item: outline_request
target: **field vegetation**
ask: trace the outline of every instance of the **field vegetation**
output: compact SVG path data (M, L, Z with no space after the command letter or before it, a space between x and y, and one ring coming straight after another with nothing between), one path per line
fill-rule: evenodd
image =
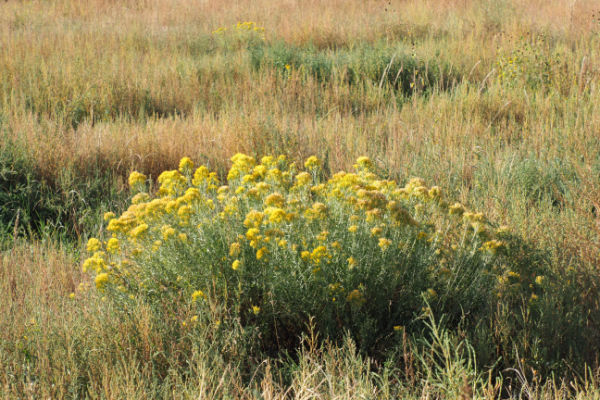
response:
M600 398L600 3L592 0L284 0L280 1L146 0L12 0L0 3L0 398L179 398L343 399L366 398Z

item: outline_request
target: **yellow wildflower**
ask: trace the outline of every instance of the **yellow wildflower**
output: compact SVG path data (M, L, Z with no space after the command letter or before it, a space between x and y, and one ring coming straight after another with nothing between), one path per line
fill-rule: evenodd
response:
M108 221L115 217L116 216L114 212L109 212L111 211L104 213L103 217L104 221Z
M441 188L437 186L432 186L434 187L431 187L428 193L429 197L432 199L436 199L441 197Z
M148 225L144 223L142 223L130 231L129 233L131 237L136 238L138 237L148 230Z
M256 210L250 210L246 215L246 217L244 221L244 226L249 227L247 228L253 227L257 228L261 225L264 218L264 213L260 212Z
M118 252L120 247L119 242L120 241L116 238L111 238L107 241L106 248L107 252L114 254L114 253Z
M91 253L98 251L101 247L101 243L98 239L94 238L90 238L87 243L86 250Z
M357 262L355 258L351 256L347 260L349 268L350 269L354 268L356 266Z
M459 203L456 203L449 207L449 213L453 215L462 215L465 211L465 210L463 205Z
M191 173L191 171L194 167L194 164L192 160L188 157L184 157L180 160L179 165L179 171L182 173Z
M268 251L266 247L263 247L258 250L257 250L256 254L256 258L259 260L263 258L268 252Z
M296 185L300 187L306 185L312 180L311 175L306 172L302 172L295 176L296 181Z
M144 192L141 192L132 197L131 204L140 204L145 202L149 200L150 198L149 194Z
M305 168L310 169L316 168L319 167L320 163L319 159L315 156L310 156L305 162L304 164Z
M204 299L206 297L202 290L197 290L193 292L191 298L192 296L192 301L198 301L196 300L200 298Z
M136 171L132 171L128 179L129 186L132 188L138 185L143 185L146 181L147 177L143 174Z
M267 196L265 200L265 204L269 206L279 207L283 207L285 203L285 198L279 193L273 193L268 196Z
M373 164L370 158L365 156L362 156L357 159L357 163L355 167L357 167L357 169L368 170L372 169L373 165Z
M379 241L378 246L383 250L381 251L386 251L389 247L391 245L392 241L386 238L380 238Z
M259 234L258 236L259 230L256 228L250 228L246 233L246 238L249 240L258 240Z
M161 231L163 238L163 240L167 241L170 237L175 235L176 233L175 229L168 225L164 225L161 227Z
M314 264L320 264L322 258L329 256L327 249L325 246L319 246L314 249L310 255L310 257Z
M286 218L286 213L283 209L276 207L267 207L269 208L265 209L265 213L266 215L267 213L269 222L276 224L282 223Z
M229 252L230 257L236 257L240 254L241 250L241 246L239 242L234 242L230 245Z
M360 292L357 288L349 293L346 299L347 301L348 302L354 305L361 305L366 302L366 300L361 292Z
M109 281L109 277L108 273L99 273L95 278L95 284L97 289L102 290L108 282Z

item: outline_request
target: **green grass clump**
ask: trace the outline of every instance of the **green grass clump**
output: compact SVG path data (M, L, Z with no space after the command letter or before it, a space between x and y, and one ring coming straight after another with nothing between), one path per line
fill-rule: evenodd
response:
M310 156L302 172L284 158L264 157L258 165L253 157L237 154L228 175L228 185L220 185L215 173L202 166L194 170L190 158L182 159L179 170L165 171L157 178L160 185L156 198L145 192L145 176L134 171L128 181L136 193L128 210L118 217L107 213L109 237L104 242L92 237L86 246L91 255L83 264L84 271L94 271L96 287L109 298L126 308L129 303L142 300L163 320L172 320L177 307L192 307L196 315L176 322L192 329L195 323L214 324L219 330L241 325L248 334L256 337L256 348L269 354L295 350L310 318L321 336L337 342L348 331L363 352L381 357L400 340L402 331L417 332L423 327L418 317L424 313L444 314L452 326L461 326L469 332L494 318L497 303L524 310L535 316L546 286L544 264L504 227L496 227L481 213L468 212L460 203L449 204L438 187L427 187L421 179L411 179L404 187L375 175L371 160L363 156L356 162L356 173L339 172L326 182L321 179L320 160ZM488 348L485 357L511 356L511 348L501 355ZM502 322L511 328L515 322L507 315Z
M402 45L393 47L385 44L365 44L347 49L323 50L309 46L299 47L280 42L269 44L260 42L249 46L251 63L255 69L266 68L278 70L283 74L288 75L296 71L315 78L320 82L332 81L352 85L366 85L390 88L404 96L410 96L416 93L429 93L434 90L448 90L460 79L460 75L448 63L438 59L424 60L416 57L408 46Z
M119 190L114 176L109 172L101 172L99 166L91 166L88 171L78 171L75 164L57 174L56 179L51 181L42 175L24 146L7 140L0 148L0 224L0 235L6 238L13 238L24 235L35 235L49 233L71 239L83 236L85 231L97 231L101 224L102 209L119 207L125 197L124 192ZM80 176L86 176L83 180Z

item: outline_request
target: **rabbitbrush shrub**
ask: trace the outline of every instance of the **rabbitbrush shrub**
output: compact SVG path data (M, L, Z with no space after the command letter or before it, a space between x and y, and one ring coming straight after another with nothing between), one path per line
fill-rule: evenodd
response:
M432 312L446 315L450 324L472 327L492 319L498 301L508 306L522 304L532 311L546 281L530 262L517 262L513 254L521 246L504 227L494 227L482 213L469 212L463 205L446 201L439 187L428 187L420 178L411 179L405 186L377 177L373 163L366 157L358 158L354 173L339 172L327 181L321 179L320 161L314 157L307 158L303 171L284 157L263 157L259 164L251 156L236 154L225 185L203 165L196 169L189 158L182 159L178 170L165 171L157 178L161 188L154 194L146 192L147 178L139 172L132 173L128 182L136 193L128 210L118 217L107 212L109 238L105 240L90 238L87 248L91 255L83 264L84 271L94 271L96 288L107 298L127 307L128 302L144 301L166 322L181 307L193 310L193 316L178 322L185 329L193 329L194 324L214 324L215 330L238 326L252 333L263 351L273 352L296 349L299 335L305 331L310 318L320 336L336 341L349 332L361 349L371 353L383 352L406 332L416 332L424 326L418 316Z

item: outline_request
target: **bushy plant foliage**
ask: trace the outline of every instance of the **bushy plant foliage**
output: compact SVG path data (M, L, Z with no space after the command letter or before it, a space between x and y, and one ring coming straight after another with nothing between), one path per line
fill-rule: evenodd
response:
M197 316L182 322L186 326L209 321L219 330L238 323L256 335L259 347L267 351L293 350L310 317L322 338L341 339L348 330L363 350L377 353L383 351L406 331L417 330L423 326L417 316L432 312L445 314L450 324L474 324L493 318L496 301L534 306L543 288L544 278L529 264L511 262L511 252L520 246L504 227L495 228L482 213L469 212L462 204L447 202L438 186L429 187L419 178L411 179L404 187L375 175L373 162L367 157L358 158L354 173L339 172L328 180L321 179L320 161L315 157L307 158L303 171L284 157L263 157L259 164L251 156L236 154L225 185L204 165L196 169L189 158L182 159L178 170L165 171L157 178L160 187L155 195L146 192L146 176L134 171L128 181L136 193L128 210L118 217L109 212L105 217L111 236L105 242L92 237L86 246L91 255L83 264L84 271L94 271L96 287L111 299L122 304L143 299L160 315L167 316L179 305L195 308Z

